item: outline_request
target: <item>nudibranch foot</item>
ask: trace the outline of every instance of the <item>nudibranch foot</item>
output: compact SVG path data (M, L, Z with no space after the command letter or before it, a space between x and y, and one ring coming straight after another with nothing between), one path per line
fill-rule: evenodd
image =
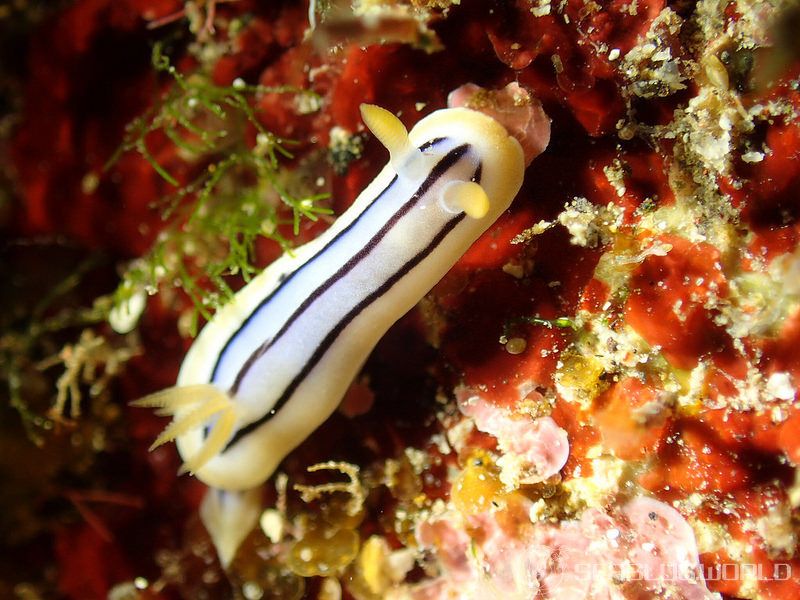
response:
M194 429L212 425L208 436L198 452L185 462L178 473L194 472L220 453L232 435L236 420L235 405L228 395L212 384L201 384L173 387L132 402L133 406L158 408L157 413L162 416L173 416L173 421L162 432L150 447L151 451L166 443L170 442Z

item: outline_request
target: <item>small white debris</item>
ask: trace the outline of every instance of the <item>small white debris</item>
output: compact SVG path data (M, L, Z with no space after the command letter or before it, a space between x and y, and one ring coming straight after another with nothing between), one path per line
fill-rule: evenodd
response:
M298 113L302 115L312 114L318 112L322 106L322 101L321 97L315 94L307 93L309 94L298 94L295 98L295 107Z
M742 160L747 163L757 163L763 161L765 156L763 153L755 151L750 151L745 153L741 156Z
M546 502L540 498L530 506L528 515L531 522L535 523L543 519L546 514L546 510L547 506Z
M605 243L611 239L611 235L617 231L622 222L624 211L619 207L611 203L604 207L594 205L584 197L576 197L570 203L565 204L565 210L558 215L558 222L567 229L570 235L570 243L577 246L593 248Z
M784 400L794 400L796 392L789 373L785 372L775 372L770 375L766 383L766 389L767 393L777 399Z
M247 581L242 586L242 593L243 597L247 600L260 600L263 598L264 592L263 588L256 582L252 581Z
M259 521L261 529L270 541L274 543L277 543L283 538L284 526L283 518L279 511L275 509L266 509L262 514Z
M538 0L535 6L531 7L530 11L534 16L539 17L545 16L551 14L551 9L550 0Z
M517 279L523 278L524 274L524 268L522 264L509 262L504 264L502 268L503 272Z
M109 314L108 320L110 325L114 331L120 334L126 334L133 330L136 326L146 305L146 294L144 290L138 290L130 295L130 297L113 307Z

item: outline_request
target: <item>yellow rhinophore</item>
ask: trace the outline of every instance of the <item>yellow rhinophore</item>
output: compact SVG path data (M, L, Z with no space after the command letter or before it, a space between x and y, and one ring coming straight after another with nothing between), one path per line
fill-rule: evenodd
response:
M451 212L465 212L470 218L481 219L488 213L490 206L490 201L483 188L477 183L469 181L453 181L446 186L442 194L441 201L445 209Z

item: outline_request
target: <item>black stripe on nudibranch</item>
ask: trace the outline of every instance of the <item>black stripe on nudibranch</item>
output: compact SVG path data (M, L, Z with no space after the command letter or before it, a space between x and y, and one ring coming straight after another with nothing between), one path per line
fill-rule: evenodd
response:
M395 175L385 188L376 196L375 200L350 223L315 254L293 271L281 274L278 280L278 284L275 289L270 292L243 321L239 327L232 333L221 349L214 364L210 380L213 382L216 378L224 356L229 348L235 341L241 332L246 329L253 319L265 309L287 284L306 267L312 264L342 237L354 227L369 213L371 208L387 193L398 180L399 176ZM430 149L449 138L438 137L421 144L418 149L423 152Z
M414 194L384 224L373 237L340 268L321 285L316 288L297 308L273 337L262 344L248 357L237 374L229 392L229 396L235 396L245 376L254 363L269 350L271 346L279 340L299 317L320 297L338 281L355 268L382 240L395 226L400 219L410 212L424 194L455 164L467 153L470 145L464 144L454 148L439 160ZM323 255L324 251L317 255Z
M385 293L435 250L450 232L466 217L465 213L460 213L447 221L426 246L417 253L397 271L388 278L376 289L365 297L344 316L328 333L282 393L270 411L255 421L238 430L228 443L226 449L271 419L290 399L302 382L319 362L345 328L366 308ZM409 202L413 205L433 184L442 174L438 175L426 187L425 183L433 176L433 172ZM482 171L480 162L471 180L480 183ZM403 211L409 203L400 209ZM322 294L324 289L317 296Z
M440 230L427 246L421 250L399 270L390 277L380 286L363 299L329 332L284 391L271 410L260 418L237 431L227 445L226 449L268 421L288 402L292 395L303 380L317 364L344 329L367 307L378 298L387 292L390 288L428 256L455 227L467 216L461 212L448 221Z

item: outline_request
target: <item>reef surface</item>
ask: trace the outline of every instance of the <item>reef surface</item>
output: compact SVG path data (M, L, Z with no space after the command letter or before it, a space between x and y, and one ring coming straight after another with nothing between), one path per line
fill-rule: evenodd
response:
M800 403L800 49L795 41L800 11L792 1L390 0L342 2L122 0L19 2L0 10L3 62L0 80L0 209L2 296L0 307L0 466L1 596L25 598L281 598L739 598L779 600L800 597ZM225 573L196 512L205 487L188 476L178 477L179 457L172 446L147 451L165 421L127 403L173 383L192 335L228 293L286 249L313 238L347 207L384 164L384 150L361 124L359 104L375 103L397 114L409 128L467 83L498 91L511 84L540 101L551 122L550 144L530 166L515 203L418 306L393 328L373 353L336 414L288 458L264 489L265 512ZM478 93L466 102L477 108L502 110L497 96Z

